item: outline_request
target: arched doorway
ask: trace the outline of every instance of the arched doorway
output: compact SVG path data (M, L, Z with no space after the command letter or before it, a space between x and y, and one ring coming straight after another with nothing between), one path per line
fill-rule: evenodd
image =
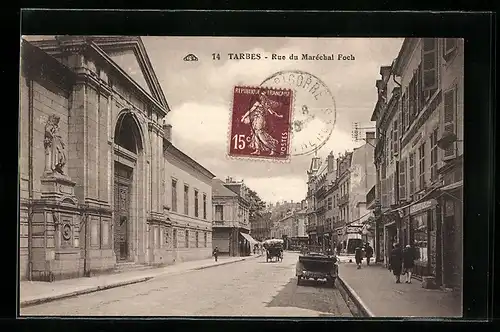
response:
M118 117L115 129L114 136L114 223L113 231L114 245L114 251L118 262L133 261L134 235L137 228L137 204L134 204L134 197L138 197L133 193L137 192L137 169L138 159L142 150L142 141L138 125L133 115L129 112L125 112Z

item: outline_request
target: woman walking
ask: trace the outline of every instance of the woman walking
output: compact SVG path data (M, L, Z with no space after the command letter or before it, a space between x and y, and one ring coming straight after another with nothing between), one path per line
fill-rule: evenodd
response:
M403 263L404 273L406 274L405 279L405 283L411 283L412 274L414 266L415 254L414 250L412 249L410 245L407 245L405 249L403 251Z
M403 256L400 247L399 243L394 244L394 248L391 252L389 260L389 270L392 270L394 275L396 278L396 283L400 283L400 278L402 270Z

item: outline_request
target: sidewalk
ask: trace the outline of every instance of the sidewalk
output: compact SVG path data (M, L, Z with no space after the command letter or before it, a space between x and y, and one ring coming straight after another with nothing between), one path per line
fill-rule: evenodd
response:
M159 276L180 274L188 272L238 262L259 257L260 255L256 255L241 257L220 257L216 263L213 258L201 260L184 262L160 268L153 268L145 270L126 272L83 278L68 279L52 282L24 281L20 282L20 307L39 304L65 298L89 293L97 291L146 281Z
M421 287L421 282L417 280L413 279L411 284L405 284L403 275L401 284L396 284L394 275L386 268L378 264L367 266L365 259L362 268L357 271L355 263L341 262L339 265L339 277L361 301L366 308L375 317L462 317L462 303L460 294L450 291L425 289Z

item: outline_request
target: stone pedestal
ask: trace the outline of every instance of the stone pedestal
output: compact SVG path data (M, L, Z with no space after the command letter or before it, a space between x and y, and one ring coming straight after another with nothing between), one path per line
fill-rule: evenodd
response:
M80 210L74 192L75 183L65 175L57 174L45 174L41 181L41 199L34 201L32 229L33 253L33 280L49 281L81 276L82 272L80 261Z

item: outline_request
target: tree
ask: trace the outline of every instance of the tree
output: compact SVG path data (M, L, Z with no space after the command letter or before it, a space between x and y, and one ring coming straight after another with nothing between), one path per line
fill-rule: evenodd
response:
M266 205L267 204L263 201L261 199L256 192L249 188L248 189L248 200L250 204L249 211L250 216L250 220L252 221L255 215L255 213L260 213L265 209Z

